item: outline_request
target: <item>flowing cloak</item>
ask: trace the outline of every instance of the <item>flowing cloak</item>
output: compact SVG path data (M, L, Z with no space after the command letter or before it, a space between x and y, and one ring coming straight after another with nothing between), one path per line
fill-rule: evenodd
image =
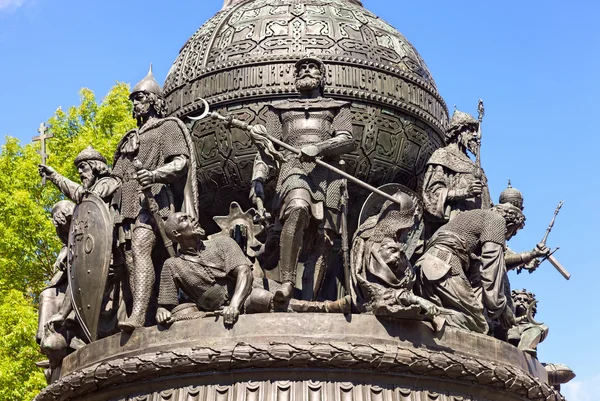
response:
M402 279L388 266L377 258L376 255L383 239L377 229L377 224L381 223L379 214L367 219L359 228L354 238L351 254L351 292L353 303L358 310L363 312L371 309L369 305L387 298L396 303L396 294L399 290L412 291L415 280L414 272L408 260L404 260L405 267ZM386 237L395 241L397 238Z
M504 277L506 273L504 257L506 222L500 214L490 210L473 210L462 213L440 229L431 239L424 254L417 262L415 267L418 269L417 290L421 296L437 305L461 313L447 318L448 322L454 326L486 334L489 328L484 315L484 306L489 318L496 319L503 313L508 303L504 288ZM471 284L471 274L479 274L480 298ZM471 262L471 255L474 255L481 260L481 265ZM480 270L477 272L470 272L473 265Z
M138 129L134 129L127 132L118 145L113 164L113 175L121 180L122 185L113 198L113 204L118 206L119 214L114 223L120 223L125 219L136 219L141 209L141 203L139 198L141 189L136 178L136 170L133 164L134 158L138 158L142 163L144 169L154 170L163 166L169 158L179 155L185 155L188 161L185 181L180 179L168 184L155 183L151 185L151 190L159 206L159 213L163 218L167 218L173 210L185 212L194 218L198 218L198 186L196 176L196 160L195 149L187 127L177 118L162 118L152 119Z
M451 220L454 216L463 211L479 209L487 209L491 207L491 200L487 184L487 179L483 171L481 180L483 187L483 191L480 197L453 200L447 198L450 190L466 190L472 182L476 180L475 175L476 167L472 160L465 154L453 147L448 147L437 149L428 160L423 187L423 200L425 208L430 218L441 223Z

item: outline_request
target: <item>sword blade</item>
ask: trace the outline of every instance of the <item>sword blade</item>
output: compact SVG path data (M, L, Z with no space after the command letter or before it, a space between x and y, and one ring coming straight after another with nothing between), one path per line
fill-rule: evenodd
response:
M548 256L548 260L556 269L566 280L569 280L571 276L569 272L563 267L553 255Z

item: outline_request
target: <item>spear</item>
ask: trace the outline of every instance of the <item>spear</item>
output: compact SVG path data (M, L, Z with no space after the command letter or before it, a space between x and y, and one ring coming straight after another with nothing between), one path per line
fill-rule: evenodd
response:
M298 155L302 154L300 150L268 134L266 129L262 129L260 134L252 132L252 126L240 120L232 118L232 116L223 116L216 112L212 112L210 115L212 119L217 119L226 122L228 126L231 126L250 132L252 140L258 143L262 146L269 142L278 145L283 148ZM399 200L388 194L349 174L344 171L333 166L319 159L315 159L314 163L332 171L351 182L387 199L395 203L399 203Z
M484 105L482 99L479 99L477 108L478 112L478 122L477 143L476 166L476 178L481 179L483 174L481 164L481 150L482 136L482 132L481 128L483 119L485 112Z

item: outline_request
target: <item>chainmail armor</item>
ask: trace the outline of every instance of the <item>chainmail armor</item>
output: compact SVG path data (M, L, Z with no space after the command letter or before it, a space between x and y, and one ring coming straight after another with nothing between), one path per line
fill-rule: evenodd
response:
M350 112L347 107L322 109L314 108L302 110L302 102L298 102L298 109L278 110L271 108L266 116L266 123L267 131L273 135L279 137L285 142L297 148L312 144L314 145L330 139L337 131L344 132L340 135L348 136L352 129ZM339 211L342 192L343 180L340 176L323 167L317 165L313 162L301 162L296 155L288 151L283 151L286 161L282 163L276 188L276 195L273 201L273 211L279 211L284 200L290 191L301 188L307 190L315 203L324 202L326 208L333 209ZM333 157L324 159L331 164L339 168L339 158Z
M485 242L492 242L504 246L505 244L506 223L503 217L497 213L491 210L470 210L462 213L456 217L440 229L440 231L448 231L458 235L464 240L469 251L473 253Z
M138 136L139 144L137 152L133 153L121 153L119 148L112 174L122 180L121 190L120 217L134 219L138 216L141 209L144 196L137 180L137 172L133 164L135 157L141 162L144 169L152 171L166 164L167 160L178 155L190 157L190 155L184 135L176 121L157 119L148 122L138 130L129 131L128 136ZM159 214L166 219L170 214L170 208L173 203L173 195L167 184L152 184L151 191L159 207Z
M180 255L169 259L165 262L161 275L160 289L158 301L159 305L172 306L178 305L178 290L181 289L200 309L209 310L226 304L235 287L235 279L229 274L233 269L241 265L252 265L235 241L228 237L216 237L213 239L204 241L204 248L198 251L197 255Z

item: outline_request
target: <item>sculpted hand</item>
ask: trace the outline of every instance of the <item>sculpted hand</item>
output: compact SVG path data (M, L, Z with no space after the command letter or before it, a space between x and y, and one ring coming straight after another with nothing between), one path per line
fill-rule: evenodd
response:
M163 325L168 324L168 323L172 316L171 312L170 312L164 308L160 307L159 307L157 311L156 318L157 323Z
M137 173L137 177L139 184L143 187L144 187L148 186L154 183L154 172L146 170L147 169L139 169Z
M472 182L471 182L467 190L468 196L471 197L477 197L481 195L483 191L483 186L480 180L476 180Z
M550 249L546 246L543 244L540 243L536 245L536 246L532 251L536 258L537 257L545 257L550 253Z
M55 324L59 326L61 326L64 322L65 319L64 318L61 313L57 313L50 318L47 323L48 326L52 326Z
M252 203L260 209L260 205L258 204L259 200L263 202L265 197L264 192L264 188L263 183L259 180L253 180L251 184L251 188L249 197Z
M305 146L300 149L301 153L299 156L301 162L310 162L314 161L317 156L319 155L320 151L318 147L314 145L308 145L306 146Z
M52 167L44 165L45 164L39 164L38 167L38 171L40 175L40 176L45 177L43 176L50 177L56 173L56 172Z
M223 308L222 313L224 321L225 326L232 326L236 322L238 318L240 313L238 308L234 306L230 305Z

